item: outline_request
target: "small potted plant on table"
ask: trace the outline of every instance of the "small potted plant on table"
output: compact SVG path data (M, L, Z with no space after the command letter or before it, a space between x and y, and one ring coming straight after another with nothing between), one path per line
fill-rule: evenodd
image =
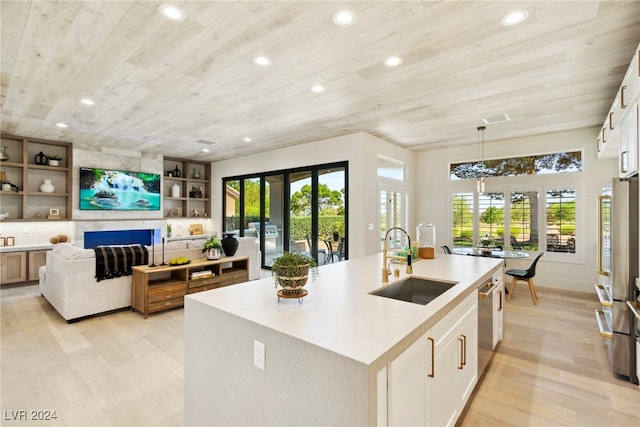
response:
M491 245L492 247L494 241L492 237L491 237L487 234L485 234L485 236L480 237L479 241L481 253L484 254L490 254L491 252Z

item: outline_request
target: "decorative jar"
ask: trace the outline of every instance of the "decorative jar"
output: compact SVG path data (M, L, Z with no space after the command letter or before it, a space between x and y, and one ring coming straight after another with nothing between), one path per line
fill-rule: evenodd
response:
M225 255L230 256L235 255L239 245L239 241L235 238L233 233L223 233L224 238L220 240L225 254Z
M51 179L45 179L43 184L40 187L40 191L44 193L53 193L55 190L55 188L53 184Z
M417 227L418 250L420 258L425 259L434 259L435 257L436 235L435 226L431 223L420 222Z

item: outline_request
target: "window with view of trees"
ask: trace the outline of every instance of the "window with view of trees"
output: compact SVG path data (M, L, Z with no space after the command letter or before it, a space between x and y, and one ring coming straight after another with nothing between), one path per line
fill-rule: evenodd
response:
M505 250L544 251L572 254L576 253L576 234L577 222L576 218L577 190L573 187L558 189L549 189L545 191L533 190L521 191L476 193L472 192L458 192L452 194L452 235L454 247L468 247L476 245L480 238L486 235L493 241L495 246L501 247Z
M528 191L522 192L518 191L510 193L510 238L509 247L513 250L527 250L534 251L538 250L539 244L538 219L538 191Z
M496 246L501 246L506 250L544 251L571 254L576 254L577 206L577 189L571 186L562 188L544 189L542 185L527 184L528 190L514 190L503 192L456 192L452 194L452 238L454 247L471 246L476 245L480 237L487 235L494 241ZM450 180L474 179L480 176L489 177L526 176L583 171L582 154L579 150L572 152L562 152L471 162L451 163L450 168Z
M488 177L511 176L532 175L582 171L582 154L579 150L574 152L560 152L545 154L518 157L469 162L453 163L450 166L450 180L470 179L474 179L479 176Z
M285 251L302 253L316 258L319 264L331 263L348 259L347 232L347 184L348 162L326 164L272 172L224 178L225 195L223 206L225 221L225 232L240 236L254 236L260 238L263 267L270 268L275 259Z
M546 191L546 250L550 252L558 252L575 253L576 237L576 193L575 189L568 189L554 189Z
M452 208L453 218L453 231L452 231L454 247L473 246L474 230L474 193L455 193L453 196Z

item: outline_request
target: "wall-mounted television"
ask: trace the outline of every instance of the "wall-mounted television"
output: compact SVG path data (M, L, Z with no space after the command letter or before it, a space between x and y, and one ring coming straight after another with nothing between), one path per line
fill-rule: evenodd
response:
M85 210L160 210L161 196L160 190L161 180L160 174L116 170L97 168L79 167L79 174L80 188L79 209Z

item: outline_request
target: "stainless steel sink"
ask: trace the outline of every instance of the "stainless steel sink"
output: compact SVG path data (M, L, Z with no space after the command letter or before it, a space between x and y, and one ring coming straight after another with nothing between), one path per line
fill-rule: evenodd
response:
M427 304L457 284L457 282L447 282L421 278L412 276L399 280L372 292L369 294L423 305Z

